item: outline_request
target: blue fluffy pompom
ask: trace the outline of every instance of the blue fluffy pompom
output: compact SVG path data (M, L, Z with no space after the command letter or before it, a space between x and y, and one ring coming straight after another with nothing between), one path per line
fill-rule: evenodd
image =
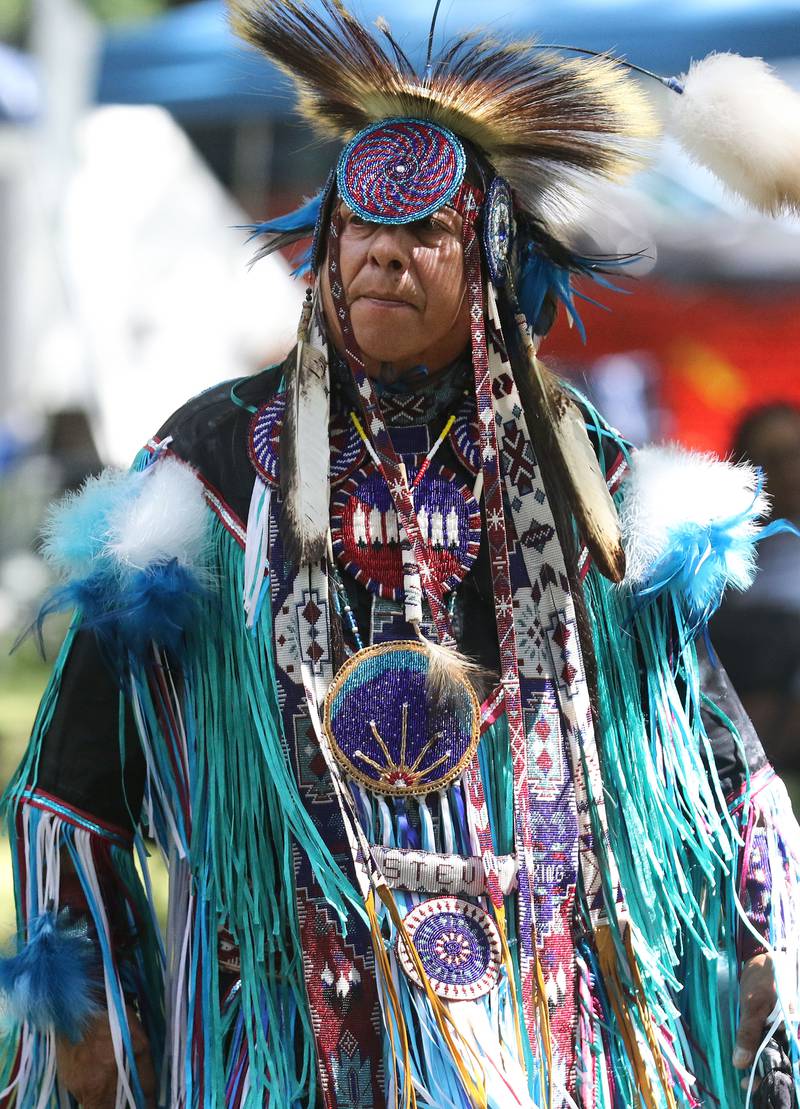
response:
M113 514L124 510L136 495L137 489L129 474L108 469L101 474L88 479L80 491L68 494L50 510L42 535L42 554L57 572L75 577L90 574L106 540L109 519Z
M755 574L756 543L780 531L798 531L786 521L763 522L769 509L761 474L750 465L732 465L710 454L700 454L669 444L644 448L634 453L623 487L620 521L627 562L625 584L640 606L670 594L682 607L691 631L699 629L719 606L726 588L747 589Z
M153 564L133 573L121 590L118 578L103 567L85 578L70 582L52 592L41 608L37 620L39 627L47 617L56 612L79 608L82 614L82 627L93 630L114 656L121 647L139 657L144 655L153 641L175 652L179 651L184 630L195 612L198 599L206 592L195 573L174 559L167 562Z
M110 475L94 480L52 513L43 551L62 579L43 603L34 626L40 633L43 622L51 613L79 608L84 628L93 629L115 659L122 662L126 653L142 656L154 642L178 653L184 632L196 613L199 598L207 592L210 582L207 569L209 519L202 486L193 470L179 460L166 457L155 462L144 471Z
M702 526L692 522L672 531L670 548L653 565L647 585L637 593L643 600L669 590L682 598L693 621L699 624L704 623L718 607L725 589L742 563L751 564L754 556L754 544L752 536L738 536L733 525L738 521Z
M80 1039L88 1022L102 1009L97 1000L99 979L93 943L88 936L84 925L70 924L68 910L62 910L57 916L52 912L42 913L29 923L27 941L14 956L0 959L0 990L11 1016L20 1023L25 1022L42 1031L53 1029L74 1042Z

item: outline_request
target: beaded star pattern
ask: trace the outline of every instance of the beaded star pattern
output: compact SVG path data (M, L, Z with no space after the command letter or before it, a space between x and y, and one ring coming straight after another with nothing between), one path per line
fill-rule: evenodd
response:
M502 959L501 941L496 925L487 912L476 904L454 897L439 897L422 902L410 911L404 919L406 932L416 951L431 988L438 996L451 1000L473 1000L489 992L497 981ZM410 978L418 985L422 985L418 970L402 938L398 938L397 949L401 965Z
M335 757L350 777L375 792L396 795L418 795L442 788L463 771L475 752L479 736L479 708L475 692L466 680L462 680L446 700L432 703L426 688L429 660L423 647L416 641L402 641L365 648L350 658L338 673L325 699L324 726Z

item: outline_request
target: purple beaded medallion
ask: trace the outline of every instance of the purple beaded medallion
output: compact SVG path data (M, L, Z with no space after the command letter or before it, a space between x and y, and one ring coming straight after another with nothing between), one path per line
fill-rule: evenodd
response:
M384 478L377 469L369 466L360 469L339 486L331 501L331 529L334 553L340 566L371 591L384 599L400 601L403 595L403 574L397 514ZM426 472L411 494L433 574L447 593L459 585L475 561L480 545L481 525L480 510L471 490L448 468L434 464ZM413 482L416 469L410 463L407 467L409 481Z
M417 953L431 987L438 996L451 1000L474 1000L489 992L497 982L502 960L501 940L496 925L488 913L479 906L455 897L440 897L422 902L410 911L404 919L404 925ZM417 968L409 955L405 942L399 938L397 946L398 956L405 972L419 987L422 983Z
M475 752L479 736L479 706L473 687L464 679L456 685L450 697L432 703L426 687L429 662L424 648L417 641L402 641L365 648L350 658L340 670L325 697L324 726L336 759L351 778L375 792L393 795L420 795L442 788L464 771Z
M286 393L279 393L258 409L251 422L248 446L250 459L257 473L269 484L279 485L280 442L286 399ZM349 422L343 423L334 415L331 422L330 477L332 485L344 480L363 462L366 452L356 430Z

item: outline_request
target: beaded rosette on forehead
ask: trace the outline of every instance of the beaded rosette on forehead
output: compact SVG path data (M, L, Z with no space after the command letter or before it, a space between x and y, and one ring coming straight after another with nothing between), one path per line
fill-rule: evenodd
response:
M461 141L448 129L423 121L411 119L393 119L380 122L361 131L347 146L339 159L336 177L339 195L357 215L368 221L389 224L403 224L425 218L447 204L455 201L466 172L466 155Z

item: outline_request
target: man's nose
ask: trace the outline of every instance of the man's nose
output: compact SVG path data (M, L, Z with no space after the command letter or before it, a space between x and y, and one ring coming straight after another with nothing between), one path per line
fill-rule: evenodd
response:
M402 226L380 225L371 238L369 255L372 262L382 268L398 271L405 270L409 264L411 253L411 247L410 238L406 229Z

